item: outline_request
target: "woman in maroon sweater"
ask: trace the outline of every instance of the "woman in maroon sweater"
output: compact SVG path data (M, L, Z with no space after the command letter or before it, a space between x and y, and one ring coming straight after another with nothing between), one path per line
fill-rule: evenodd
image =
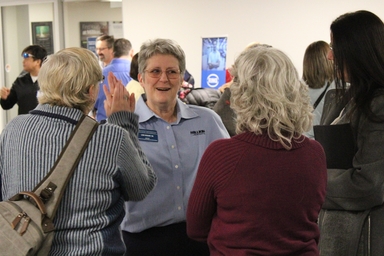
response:
M243 51L236 61L233 70L234 79L231 88L231 106L237 114L237 135L229 139L217 140L209 146L202 157L194 186L189 201L187 212L187 231L189 236L195 240L208 242L212 256L217 255L318 255L319 230L317 223L318 214L324 201L327 177L325 154L320 144L301 135L311 127L312 111L306 85L301 81L293 64L287 56L279 50L261 46Z

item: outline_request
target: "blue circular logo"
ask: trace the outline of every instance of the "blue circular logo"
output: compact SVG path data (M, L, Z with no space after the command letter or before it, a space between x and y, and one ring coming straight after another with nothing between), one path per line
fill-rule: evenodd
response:
M210 74L209 76L208 74L207 81L207 85L212 88L213 88L217 87L219 83L219 79L218 75L214 74Z

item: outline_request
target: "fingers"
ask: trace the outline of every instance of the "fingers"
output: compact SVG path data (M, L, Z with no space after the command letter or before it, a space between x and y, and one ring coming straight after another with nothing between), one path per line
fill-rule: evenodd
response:
M130 95L120 80L115 77L111 71L108 75L109 88L104 84L103 89L106 96L106 100L104 101L104 105L107 117L116 112L122 111L126 111L133 112L135 109L135 99L134 94Z
M106 100L104 100L104 107L106 114L107 117L111 115L112 96L112 95L109 90L107 86L104 83L103 88L103 90L106 96Z
M135 110L135 108L136 102L134 93L133 92L130 96L129 94L128 92L129 98L130 108L133 113Z
M121 90L121 86L119 86L115 84L115 86L113 96L114 97L113 102L117 102L118 100L122 98L123 99L124 99L124 95Z
M103 90L105 94L107 99L111 99L112 98L112 94L110 92L108 87L104 84L103 86Z
M10 93L10 89L5 87L3 87L2 89L1 87L0 93L0 97L3 99L7 99L7 97L8 97Z

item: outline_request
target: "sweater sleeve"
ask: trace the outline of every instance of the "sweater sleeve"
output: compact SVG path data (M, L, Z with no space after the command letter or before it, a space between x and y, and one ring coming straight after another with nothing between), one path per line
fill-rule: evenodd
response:
M369 209L375 206L383 204L384 200L384 146L384 127L383 123L372 122L366 116L362 115L358 123L357 132L357 151L353 160L353 168L347 169L328 169L328 176L326 200L323 206L324 209L339 209L357 211ZM382 96L379 101L373 101L374 110L382 119L384 116L384 96Z
M109 123L116 124L124 128L127 132L123 134L123 139L121 143L118 158L118 164L125 187L122 190L125 201L137 201L143 200L154 187L157 181L157 178L150 163L149 162L140 145L137 137L138 125L138 117L136 114L128 112L118 112L111 115L108 120Z
M199 241L206 241L211 227L212 220L216 212L217 206L216 201L216 197L221 187L225 185L231 172L231 168L224 160L228 159L225 155L226 148L223 144L229 140L221 139L210 144L203 155L199 166L196 178L188 203L186 220L187 218L187 233L190 238Z

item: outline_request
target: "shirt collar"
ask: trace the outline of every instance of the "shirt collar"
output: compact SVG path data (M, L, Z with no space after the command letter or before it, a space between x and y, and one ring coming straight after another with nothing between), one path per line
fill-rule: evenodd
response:
M53 106L49 104L39 104L35 109L31 111L31 114L35 114L56 118L62 119L74 124L76 124L81 118L84 114L81 110L75 108L71 108L62 106Z
M147 121L154 117L157 118L161 118L155 114L151 109L150 110L144 101L144 100L142 96L141 95L136 105L136 108L135 113L140 116L139 117L139 123L142 123ZM179 123L181 119L190 119L195 118L199 116L190 106L184 103L179 99L177 99L177 123Z

